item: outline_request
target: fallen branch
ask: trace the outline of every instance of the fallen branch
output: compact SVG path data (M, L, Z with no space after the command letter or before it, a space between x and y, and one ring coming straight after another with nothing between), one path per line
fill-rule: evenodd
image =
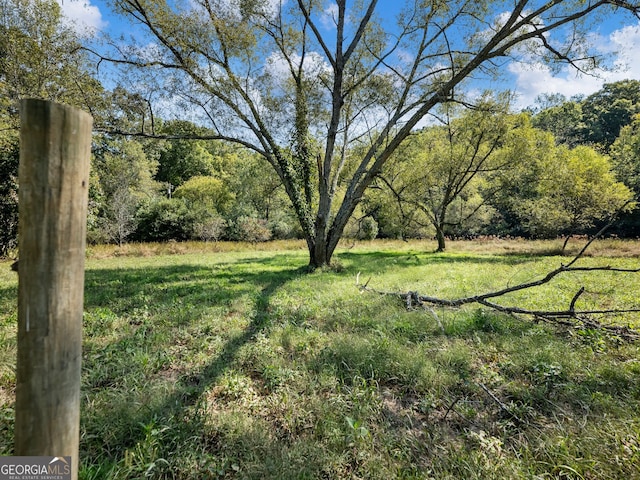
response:
M359 290L385 295L395 296L403 300L406 305L410 305L410 309L415 309L418 305L432 312L434 311L426 305L435 305L453 307L458 307L468 304L476 303L506 314L530 316L543 321L573 328L579 327L600 330L627 340L632 341L640 339L640 333L628 326L604 324L588 316L591 315L617 315L625 313L640 313L640 308L619 309L575 310L575 304L566 310L532 310L514 306L504 306L484 299L498 296L493 293L453 300L421 295L417 292L389 292L376 290L364 285L359 285ZM434 316L443 330L442 325L436 315ZM577 299L577 294L573 299Z
M585 290L582 286L573 297L567 309L561 310L535 310L514 306L506 306L493 302L493 299L515 292L543 285L548 283L557 276L564 273L605 271L612 272L635 273L640 272L640 268L629 269L606 266L582 267L575 265L578 260L582 258L588 247L612 225L613 219L593 237L587 243L567 265L562 264L557 268L549 272L540 279L482 294L450 300L426 295L422 295L415 291L403 292L384 292L368 287L369 281L363 285L359 285L359 273L355 283L361 292L367 291L385 295L397 296L404 301L407 309L412 309L419 307L434 311L426 305L434 305L450 307L459 307L469 304L478 304L506 314L530 316L540 320L573 328L579 327L603 331L629 341L640 340L640 333L628 326L623 326L604 324L590 316L597 315L618 315L626 313L640 313L640 308L576 310L576 303ZM434 315L440 325L439 319Z
M484 384L480 382L476 382L478 386L480 386L499 407L503 411L509 416L515 420L519 424L524 424L525 422L518 416L506 405L490 390Z

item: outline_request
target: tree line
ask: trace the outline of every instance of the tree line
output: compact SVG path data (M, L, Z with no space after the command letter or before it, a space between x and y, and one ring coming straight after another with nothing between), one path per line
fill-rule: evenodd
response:
M0 24L0 214L3 226L0 241L1 254L14 247L17 233L17 99L32 95L82 107L93 113L98 128L94 137L90 189L89 241L98 242L159 241L188 239L262 241L272 238L305 238L313 267L328 263L340 237L436 238L442 250L447 236L504 235L550 237L587 232L638 195L640 83L634 80L612 83L587 98L544 97L529 111L514 113L508 95L491 91L473 99L459 93L466 77L477 69L492 70L492 59L516 55L515 46L522 42L540 42L538 54L550 61L571 61L569 50L561 54L545 40L548 33L592 13L578 1L558 11L552 2L527 13L530 2L517 2L509 17L494 25L488 4L465 2L402 10L392 34L385 32L374 1L349 8L340 0L329 35L320 27L321 4L301 1L277 8L264 2L191 2L201 16L160 3L114 1L116 12L145 28L159 47L150 53L134 43L124 50L108 39L101 47L74 32L62 19L58 3L46 0L0 0L3 12ZM447 27L484 18L468 36L471 43L462 55L443 35ZM119 79L115 87L105 88L96 65L109 61L117 73L139 80L140 89ZM635 214L628 211L619 235L637 235ZM634 2L598 2L600 7L638 11ZM159 116L154 95L174 100L169 112ZM434 71L433 61L451 59L449 65ZM169 72L158 95L158 72ZM398 53L409 48L416 53L411 59ZM262 69L254 69L259 53Z

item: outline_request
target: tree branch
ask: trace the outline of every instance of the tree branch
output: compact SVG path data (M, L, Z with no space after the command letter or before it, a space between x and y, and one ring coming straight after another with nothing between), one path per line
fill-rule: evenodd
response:
M459 307L470 304L479 304L500 312L512 315L523 315L533 317L539 320L571 327L586 327L607 332L629 341L640 340L640 332L626 326L604 324L590 317L592 315L617 315L625 313L640 313L640 308L576 310L575 306L579 298L585 291L584 286L573 296L567 309L563 310L536 310L513 306L506 306L495 303L489 300L511 293L543 285L549 283L553 278L562 273L584 271L606 271L630 273L640 273L640 268L617 268L609 266L579 267L572 266L582 257L589 246L613 224L616 214L613 219L594 236L566 266L562 264L557 268L549 272L543 277L537 280L478 295L450 300L426 295L421 295L416 291L402 292L384 292L368 287L368 283L364 285L359 285L359 277L355 282L360 290L398 297L403 301L408 309L412 309L418 306L428 309L427 305L437 305L451 307Z

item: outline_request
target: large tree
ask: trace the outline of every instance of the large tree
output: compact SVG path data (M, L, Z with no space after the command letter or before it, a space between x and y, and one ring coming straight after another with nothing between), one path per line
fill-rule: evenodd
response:
M583 123L582 104L577 101L572 100L565 101L560 104L551 106L541 111L532 117L532 123L534 127L542 129L553 134L558 144L562 144L572 148L580 144L586 143L585 134L586 129Z
M630 124L636 114L640 113L640 80L625 80L604 85L602 89L584 99L582 103L582 113L585 132L584 136L585 140L597 145L602 149L607 151L619 135L622 127Z
M246 0L194 0L186 3L152 0L113 0L113 8L150 36L99 54L123 66L144 69L156 77L161 70L174 76L165 82L171 96L190 103L190 118L199 111L215 130L214 137L242 144L263 156L277 172L293 205L308 246L311 267L328 265L349 219L367 189L400 144L438 104L457 100L465 80L499 73L509 59L572 62L579 69L590 63L593 57L584 37L597 13L610 14L622 9L639 15L640 2L619 0L485 1L409 1L393 15L380 16L377 0L332 3L315 0L272 1ZM348 158L352 151L364 152L357 158ZM345 165L355 165L346 174Z
M555 136L557 142L572 148L578 145L587 144L591 145L607 153L623 127L630 124L634 116L640 112L640 81L634 80L624 80L606 84L599 90L586 98L574 97L568 101L561 95L540 96L538 100L542 107L532 118L534 126L550 132Z
M0 0L0 226L0 256L5 255L17 245L18 208L17 204L19 143L18 138L19 117L18 112L19 99L33 97L60 102L89 109L100 106L101 85L88 72L85 52L81 52L78 35L63 21L59 4L53 0Z
M613 166L618 178L633 190L636 199L640 199L640 115L636 115L631 123L622 128L618 137L613 144L610 150Z

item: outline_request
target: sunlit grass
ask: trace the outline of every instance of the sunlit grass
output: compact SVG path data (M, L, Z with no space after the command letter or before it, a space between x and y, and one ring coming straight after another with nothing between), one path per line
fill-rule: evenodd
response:
M435 308L439 323L429 311L406 312L397 298L359 292L355 277L379 290L404 291L454 298L528 281L569 260L555 254L563 243L486 240L482 242L451 242L447 254L433 254L434 242L377 241L342 245L336 257L340 269L307 274L305 245L294 242L259 245L207 244L165 244L90 248L87 261L84 328L81 437L81 478L253 478L257 479L342 478L515 478L640 478L640 367L638 346L591 331L570 331L473 307L460 310ZM565 308L579 287L586 286L577 308L634 306L640 283L637 275L602 273L596 275L560 276L547 286L501 299L501 303L540 308ZM17 278L2 261L0 275L0 455L12 454ZM607 249L599 245L583 265L637 266L638 243L611 240ZM627 315L609 319L622 324L640 325L637 317Z

